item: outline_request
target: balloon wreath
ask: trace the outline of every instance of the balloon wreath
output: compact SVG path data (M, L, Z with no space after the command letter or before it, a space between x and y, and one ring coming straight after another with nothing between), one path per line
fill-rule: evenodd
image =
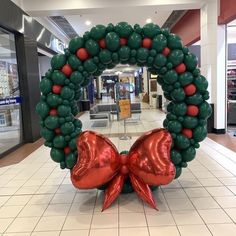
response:
M91 143L86 145L81 143L80 137L86 144L92 137L98 144L102 140L107 143L110 155L115 151L108 145L112 146L105 138L92 132L82 133L82 124L80 120L74 117L78 114L77 102L82 94L82 88L87 86L90 82L89 76L100 76L104 70L113 68L118 64L127 64L147 67L150 72L157 74L157 81L163 89L165 98L169 100L166 118L163 123L165 130L154 130L152 134L143 135L152 142L161 135L165 135L164 142L168 141L168 133L172 144L167 145L164 153L159 150L158 158L168 153L169 159L169 167L173 166L172 171L162 172L163 176L168 174L174 177L169 180L165 182L157 181L144 181L145 177L142 177L141 163L136 178L134 171L121 183L121 178L117 180L123 187L124 192L135 190L146 202L150 196L144 196L150 190L148 186L153 186L169 182L174 178L179 178L183 167L187 167L187 162L194 159L200 141L204 140L207 134L206 124L211 112L211 106L205 101L209 99L208 84L206 78L201 75L197 65L197 57L189 52L188 48L182 45L180 37L172 33L167 29L161 29L158 25L150 23L141 27L137 24L133 27L124 21L114 25L110 23L106 26L102 25L97 25L80 37L76 37L71 40L64 54L54 55L51 61L51 67L40 82L40 88L42 93L41 100L37 105L36 110L40 117L41 133L45 140L45 145L51 148L50 155L53 161L60 163L62 169L67 168L71 170L72 181L75 187L102 187L111 192L115 189L108 186L114 176L113 170L108 179L93 185L76 185L79 176L84 178L80 172L88 171L97 160L87 156L89 152L88 148L92 148ZM160 166L164 163L160 162L157 167L153 162L151 168L156 177L160 178ZM131 163L135 155L121 153L120 157L128 155ZM144 160L148 163L156 159L151 155ZM146 173L146 179L152 178L151 173ZM97 144L98 153L103 151ZM132 165L138 165L137 159ZM152 154L152 149L146 151ZM104 209L110 204L104 204ZM154 206L150 199L149 204ZM92 176L88 175L86 181ZM87 171L83 168L87 165ZM144 140L142 145L146 145ZM122 192L122 187L118 190ZM153 144L155 148L159 149Z

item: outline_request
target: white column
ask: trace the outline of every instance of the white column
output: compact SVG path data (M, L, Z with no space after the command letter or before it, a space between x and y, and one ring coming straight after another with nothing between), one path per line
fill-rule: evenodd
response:
M214 129L226 129L226 34L225 25L218 25L218 11L219 7L218 2L219 1L211 0L201 8L201 72L207 79L209 83L209 87L210 97L209 102L214 104Z
M148 76L146 67L143 67L143 79L144 89L144 93L148 92L148 80L147 76Z

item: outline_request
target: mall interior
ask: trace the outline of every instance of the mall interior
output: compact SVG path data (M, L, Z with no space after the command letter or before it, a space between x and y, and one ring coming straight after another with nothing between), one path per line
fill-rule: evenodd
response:
M84 1L66 0L0 0L0 235L7 236L191 236L225 236L236 235L236 0L119 0L90 0Z

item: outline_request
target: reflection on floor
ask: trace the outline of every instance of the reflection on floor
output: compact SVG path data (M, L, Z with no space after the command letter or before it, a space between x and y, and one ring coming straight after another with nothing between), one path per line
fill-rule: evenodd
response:
M153 210L137 198L136 194L121 195L117 201L107 210L101 213L103 192L95 190L78 190L73 187L70 180L70 171L60 170L59 165L51 160L49 156L49 149L43 146L39 148L18 164L0 168L0 234L4 235L35 236L52 236L56 235L67 236L134 236L168 236L175 236L212 235L217 236L236 235L236 154L228 149L207 138L201 145L196 157L183 172L182 176L167 186L163 186L154 193L159 211ZM131 140L125 141L119 140L118 136L123 132L123 123L116 121L112 122L110 127L97 128L96 131L108 135L119 150L127 150L141 133L160 126L165 115L155 110L146 110L142 111L141 122L128 124L128 131L132 136ZM88 112L81 117L85 128L90 129L91 124L88 119Z

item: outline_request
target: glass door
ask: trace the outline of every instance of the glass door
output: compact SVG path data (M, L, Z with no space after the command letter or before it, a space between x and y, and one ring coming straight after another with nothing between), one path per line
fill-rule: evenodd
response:
M22 131L21 114L21 101L19 85L19 81L17 63L16 57L15 42L14 34L11 33L1 28L0 29L0 155L15 146L21 143L22 141L21 135Z

